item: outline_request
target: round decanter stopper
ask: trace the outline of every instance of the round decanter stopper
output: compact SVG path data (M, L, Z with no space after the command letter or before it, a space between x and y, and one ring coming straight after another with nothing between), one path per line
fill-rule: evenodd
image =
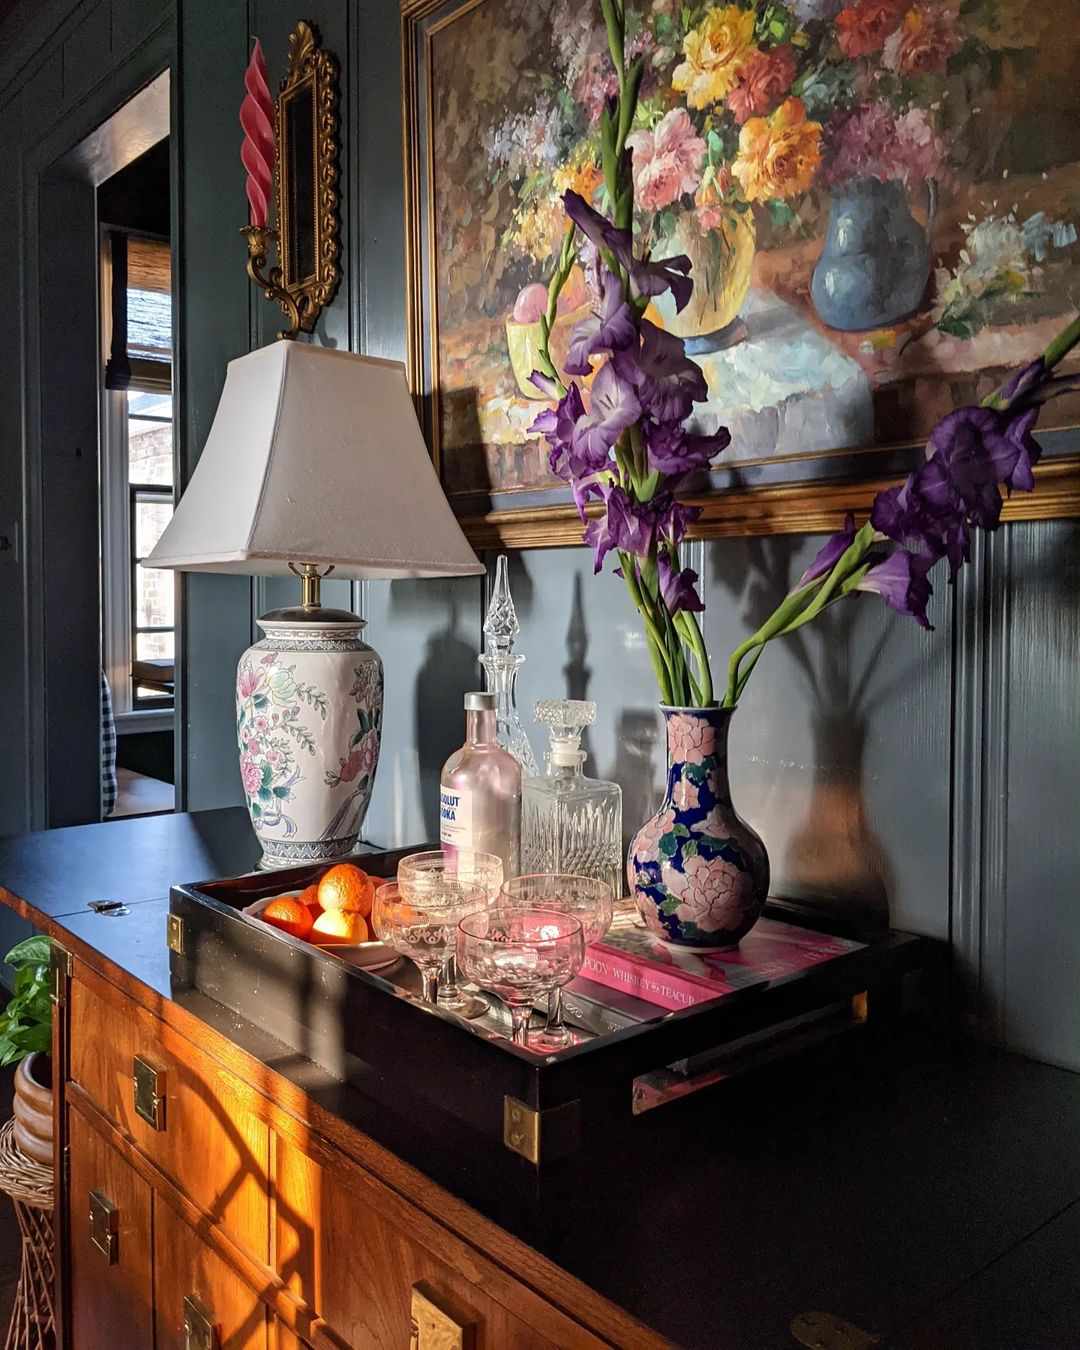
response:
M539 700L535 706L535 720L548 727L551 741L550 754L551 764L558 766L571 766L579 764L585 759L585 753L579 749L581 731L595 721L597 709L595 701L585 700L562 699L558 700Z

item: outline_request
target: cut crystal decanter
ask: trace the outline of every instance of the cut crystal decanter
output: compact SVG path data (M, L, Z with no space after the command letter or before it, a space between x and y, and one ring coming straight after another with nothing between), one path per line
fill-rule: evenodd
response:
M587 778L581 769L586 756L580 748L581 731L596 719L596 703L587 700L540 700L536 706L536 720L549 728L550 741L545 774L527 777L522 794L522 868L524 873L551 872L577 874L609 881L617 898L623 894L622 859L622 794L618 784Z
M540 771L526 732L519 719L516 704L516 682L518 670L527 658L511 651L520 628L508 582L507 555L502 554L497 558L495 581L483 627L485 638L485 651L479 660L484 669L488 691L496 696L496 740L499 745L513 755L521 763L523 776L535 775Z

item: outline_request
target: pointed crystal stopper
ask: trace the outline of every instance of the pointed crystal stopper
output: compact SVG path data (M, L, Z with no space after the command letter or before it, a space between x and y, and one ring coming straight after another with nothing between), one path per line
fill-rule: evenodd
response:
M526 658L511 651L520 628L509 586L507 555L502 554L497 557L494 583L484 623L485 650L479 659L485 673L488 689L495 693L497 702L496 714L498 743L518 759L526 776L539 772L535 756L517 712L515 688L517 673Z
M501 654L509 651L521 630L509 586L507 555L501 554L497 557L495 580L483 627L484 632L496 654Z

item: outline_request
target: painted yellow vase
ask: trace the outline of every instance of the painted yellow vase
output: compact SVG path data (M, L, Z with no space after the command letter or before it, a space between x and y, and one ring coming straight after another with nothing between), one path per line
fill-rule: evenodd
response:
M688 212L680 217L669 254L685 253L691 259L694 288L690 301L681 313L668 315L666 326L668 330L685 339L704 338L724 331L736 319L749 291L756 244L756 229L752 211L732 212L725 215L719 228L702 230L695 212Z

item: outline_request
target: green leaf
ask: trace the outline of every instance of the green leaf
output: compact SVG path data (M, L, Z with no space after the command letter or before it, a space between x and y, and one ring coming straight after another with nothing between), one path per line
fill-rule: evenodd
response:
M660 912L665 915L671 915L675 913L681 904L681 900L677 897L670 897L661 903L660 907Z
M256 802L251 802L250 808L253 818L257 819L261 816L262 812L261 806Z
M269 789L264 787L261 787L258 792L258 797L261 802L267 803L272 800L272 795Z
M679 846L677 837L674 833L668 832L662 836L659 842L659 850L662 855L669 858L673 856L677 851Z
M24 1057L24 1052L10 1040L0 1035L0 1067L6 1067L18 1061Z
M772 223L779 229L788 229L796 218L795 213L786 202L776 199L772 199L767 204Z
M6 964L15 967L34 964L47 966L50 959L51 939L41 935L34 935L25 939L12 948L5 958Z
M279 799L286 799L289 795L290 789L286 786L277 786L273 788L273 796Z
M677 824L673 828L672 833L678 837L689 838L690 834L690 830L685 825Z
M261 787L265 788L269 787L273 776L271 767L268 762L264 762L261 769Z
M10 1037L11 1041L25 1054L33 1052L47 1052L52 1048L51 1024L38 1023L33 1025L28 1025L13 1031Z
M683 846L682 855L684 859L687 858L697 856L699 851L698 844L696 840L691 839Z

